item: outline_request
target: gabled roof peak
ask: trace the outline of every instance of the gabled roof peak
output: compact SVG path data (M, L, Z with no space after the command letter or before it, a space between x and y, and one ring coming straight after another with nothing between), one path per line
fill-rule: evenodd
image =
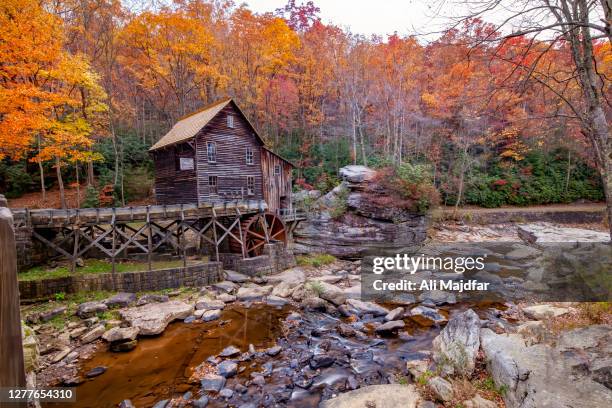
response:
M228 97L217 101L207 105L194 112L180 118L174 125L171 130L148 150L152 151L191 139L203 128L223 109L230 103L234 104L240 114L244 115L232 98ZM253 127L254 135L263 144L261 139ZM249 125L252 127L249 121Z

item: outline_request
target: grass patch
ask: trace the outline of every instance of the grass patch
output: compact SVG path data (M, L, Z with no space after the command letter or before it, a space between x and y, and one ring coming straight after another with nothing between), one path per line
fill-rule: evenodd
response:
M67 277L75 275L79 275L105 273L110 273L112 270L112 264L107 260L87 259L84 266L76 268L75 272L70 272L70 265L62 265L55 268L51 268L47 266L40 266L32 268L24 272L18 274L19 281L29 281L45 279ZM116 273L133 272L148 270L148 262L119 262L115 264ZM152 262L152 269L158 269L173 268L183 266L183 260L173 260L171 261L160 261Z
M612 324L612 303L608 302L583 302L574 306L574 311L568 314L545 320L544 323L547 328L554 333L558 334L562 332L599 324Z
M325 290L322 283L318 281L311 281L307 283L308 288L312 291L319 297L323 294Z
M301 255L297 256L297 264L300 266L307 266L318 267L333 263L337 260L334 256L327 254L310 254L308 255Z

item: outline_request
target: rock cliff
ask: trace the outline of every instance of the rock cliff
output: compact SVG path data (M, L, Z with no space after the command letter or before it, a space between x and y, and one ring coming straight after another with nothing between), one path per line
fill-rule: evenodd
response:
M317 252L328 253L341 258L359 258L371 254L380 254L384 252L393 252L420 244L425 240L427 224L425 215L412 212L394 206L392 196L375 182L375 171L363 166L346 166L339 171L343 182L316 202L317 211L310 214L309 219L300 223L294 233L296 253L308 253ZM372 194L376 195L378 199L372 200Z

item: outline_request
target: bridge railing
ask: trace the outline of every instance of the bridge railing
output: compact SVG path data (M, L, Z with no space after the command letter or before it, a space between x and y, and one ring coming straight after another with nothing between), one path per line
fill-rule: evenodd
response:
M288 221L293 221L306 219L307 215L305 211L300 209L294 208L282 208L277 210L277 213L283 221L287 222Z

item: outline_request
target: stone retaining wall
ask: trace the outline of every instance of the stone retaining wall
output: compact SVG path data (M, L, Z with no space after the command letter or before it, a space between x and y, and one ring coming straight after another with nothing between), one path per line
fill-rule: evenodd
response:
M264 249L264 254L256 257L242 259L241 254L225 253L219 254L224 268L236 271L250 276L271 274L278 273L286 269L296 266L296 261L293 252L287 249L285 245L281 243L274 243L272 244L265 244Z
M57 293L73 293L81 291L123 291L127 292L150 291L188 286L198 287L212 284L221 280L223 270L221 262L210 262L184 267L172 268L137 272L113 273L81 275L33 281L19 281L20 299L36 299L49 297Z

